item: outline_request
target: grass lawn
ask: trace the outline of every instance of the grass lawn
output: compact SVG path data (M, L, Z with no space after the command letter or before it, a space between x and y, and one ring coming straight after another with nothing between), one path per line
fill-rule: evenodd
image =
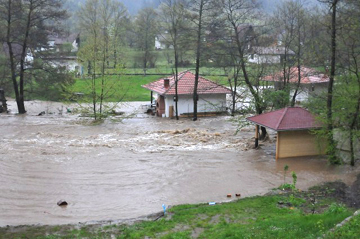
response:
M130 101L150 101L150 91L143 88L140 86L161 78L161 76L155 76L106 76L106 86L104 87L109 93L105 100L109 102ZM69 90L72 92L79 92L83 93L87 96L91 91L91 79L77 79L74 85ZM97 89L97 93L100 94L101 84L101 79L98 78L96 81Z
M150 91L140 86L144 85L164 77L166 76L161 75L151 75L143 76L139 75L133 76L123 75L121 76L106 76L106 84L105 88L109 93L105 100L109 102L130 101L150 101ZM90 95L91 89L91 79L77 79L74 85L70 87L69 92L80 92L86 95ZM227 85L227 78L225 77L212 76L207 78L216 82L222 85ZM99 77L96 81L98 95L100 93L101 85L101 80Z
M205 238L209 239L230 238L315 238L323 237L328 238L360 238L359 222L360 216L354 217L348 224L334 232L328 232L338 224L353 213L353 209L348 208L327 195L328 189L319 194L312 192L292 192L270 196L260 196L247 198L229 203L212 205L203 204L193 205L181 205L170 208L165 216L158 220L137 222L132 225L115 224L111 225L86 225L79 227L67 225L61 226L31 226L16 230L12 228L0 228L0 238L45 238L49 239L62 238L162 238L166 239L187 238ZM316 194L316 204L311 204L311 199Z

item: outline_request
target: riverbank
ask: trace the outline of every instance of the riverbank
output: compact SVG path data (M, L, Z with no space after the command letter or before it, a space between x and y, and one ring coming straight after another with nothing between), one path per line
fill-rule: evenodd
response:
M73 225L38 226L26 226L4 227L0 228L0 238L140 238L359 238L360 234L358 227L360 216L358 212L340 228L335 226L350 216L360 207L360 174L352 186L347 186L339 181L323 184L313 187L306 191L296 190L273 190L266 195L251 197L230 202L212 205L206 204L191 204L175 206L167 210L165 216L161 213L126 221L111 221L92 223L81 223Z

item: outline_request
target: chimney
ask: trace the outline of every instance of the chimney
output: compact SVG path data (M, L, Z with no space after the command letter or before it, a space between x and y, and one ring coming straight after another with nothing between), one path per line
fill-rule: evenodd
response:
M169 79L164 79L164 86L165 88L169 88L169 87L170 83L169 85L170 81Z

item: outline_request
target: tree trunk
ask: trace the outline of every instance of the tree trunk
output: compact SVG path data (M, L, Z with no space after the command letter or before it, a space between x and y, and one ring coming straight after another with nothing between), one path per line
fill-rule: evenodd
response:
M199 13L199 17L197 37L197 44L196 59L195 78L194 86L193 99L194 106L193 111L193 121L196 121L197 119L197 106L198 96L197 92L199 75L200 62L201 46L201 41L202 21L203 7L204 3L203 0L201 0L200 5Z
M333 0L332 5L332 12L331 35L331 63L330 78L328 87L327 104L327 116L328 144L328 148L327 152L329 156L329 160L331 164L339 164L341 163L337 156L336 155L336 144L333 137L332 107L333 91L333 87L335 74L336 64L336 22L337 6L338 0Z
M18 111L21 115L22 114L26 112L24 104L23 91L21 96L19 89L19 85L16 78L17 78L16 73L16 67L15 58L12 46L11 33L12 12L12 1L10 0L8 2L8 6L7 27L7 31L6 42L9 49L9 56L11 73L11 77L13 85L16 100Z
M175 61L175 99L175 112L176 120L179 120L178 109L178 61L177 44L175 39L174 49ZM175 37L177 37L177 34L175 34Z
M355 74L357 75L358 89L358 98L356 107L356 111L355 111L352 123L350 127L350 143L351 163L350 161L351 166L354 166L355 164L355 158L354 147L353 130L355 130L357 122L360 112L360 78L358 72Z

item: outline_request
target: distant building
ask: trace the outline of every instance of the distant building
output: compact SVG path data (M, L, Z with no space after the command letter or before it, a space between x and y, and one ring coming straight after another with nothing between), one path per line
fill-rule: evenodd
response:
M170 44L171 40L170 39L169 40L170 36L167 32L164 32L164 34L162 34L155 36L155 50L162 50L172 48L174 47Z
M298 102L302 102L307 100L311 96L316 96L321 94L327 91L328 86L330 78L326 74L320 73L314 69L302 66L300 72L301 77L299 90L295 100ZM261 77L261 81L273 82L275 90L282 89L284 82L284 72L280 71L270 75L268 75L262 78ZM290 70L286 76L289 80L289 84L295 86L298 82L298 72L299 72L297 67L291 67ZM292 92L290 92L292 95L294 90L292 88Z
M61 36L57 34L50 34L48 37L48 46L50 49L54 49L57 52L62 52L65 50L64 48L65 45L68 44L71 46L71 49L66 49L66 50L70 50L70 52L77 52L79 48L80 44L80 34L78 33L74 33L67 36Z
M226 95L232 93L229 89L205 78L199 76L198 91L198 111L199 115L204 114L216 114L226 111ZM175 114L175 75L169 77L160 79L154 82L141 86L151 91L151 94L155 93L157 94L156 105L156 112L157 116L173 117ZM193 114L193 93L194 89L195 75L189 71L186 71L178 74L178 116L191 117Z
M248 54L248 62L258 64L276 64L283 63L285 56L287 56L289 61L290 60L294 57L295 53L291 50L284 47L280 47L276 46L277 47L252 47Z

